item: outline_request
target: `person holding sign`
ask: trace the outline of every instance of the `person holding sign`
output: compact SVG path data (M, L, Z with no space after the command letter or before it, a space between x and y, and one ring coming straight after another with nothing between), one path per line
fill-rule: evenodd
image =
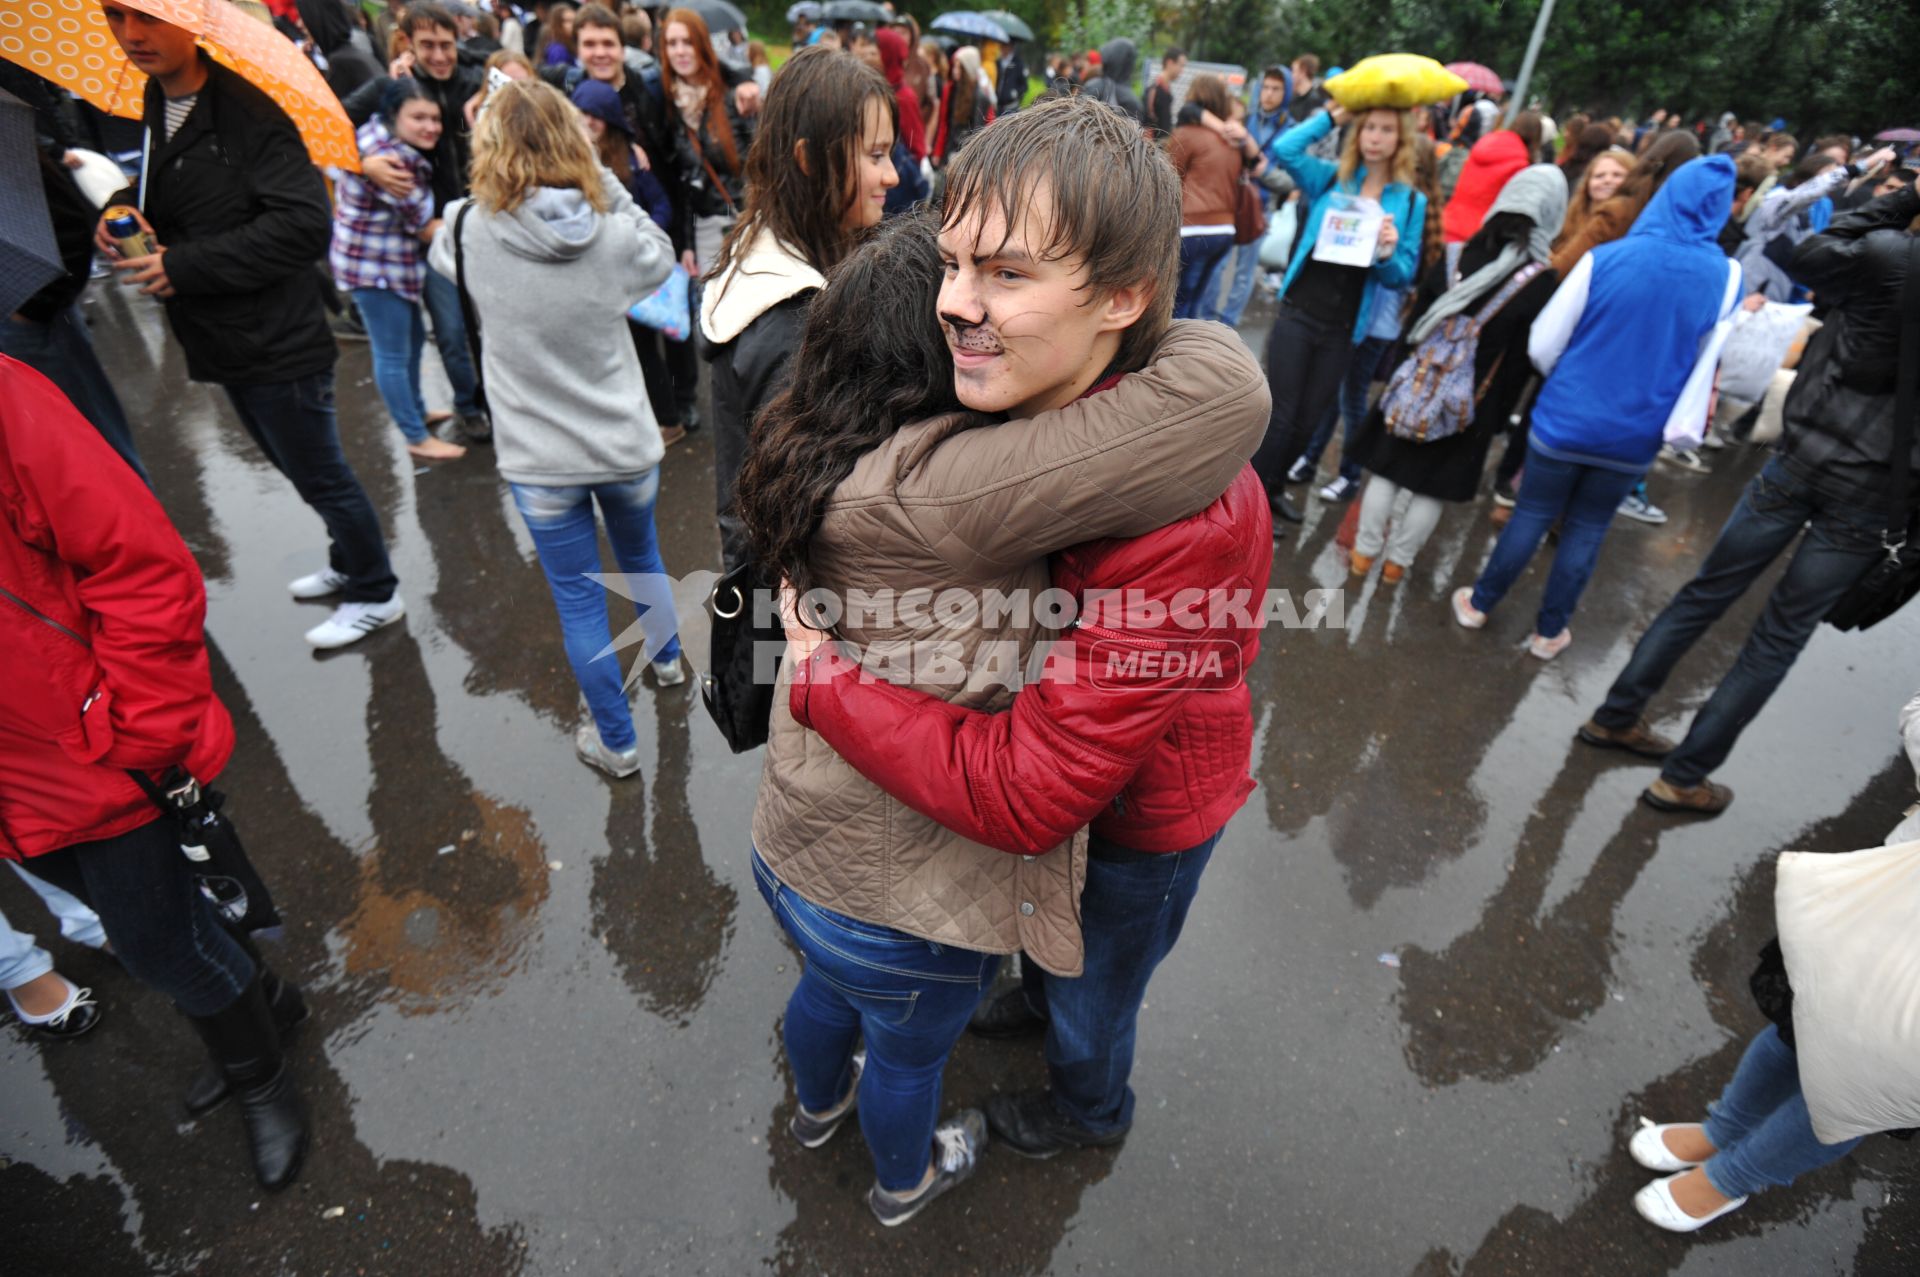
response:
M1302 452L1310 431L1332 404L1356 346L1368 333L1378 292L1407 287L1416 276L1426 199L1412 185L1417 134L1412 112L1381 107L1354 116L1336 104L1288 130L1273 147L1273 158L1294 180L1309 209L1298 241L1312 250L1296 252L1282 283L1279 313L1267 339L1266 364L1273 402L1268 431L1252 463L1265 485L1275 516L1297 524L1303 516L1284 495L1285 470ZM1335 129L1351 123L1337 163L1309 155L1309 148Z

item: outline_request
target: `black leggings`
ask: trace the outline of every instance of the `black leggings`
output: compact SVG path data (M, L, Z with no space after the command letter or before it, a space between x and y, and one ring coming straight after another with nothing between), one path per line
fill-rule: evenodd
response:
M256 973L253 961L222 924L212 905L198 888L171 824L157 813L154 820L128 833L28 858L22 864L27 871L75 896L99 914L115 956L136 979L168 995L184 1014L202 1017L216 1014L237 999Z
M1334 403L1354 350L1351 331L1307 314L1303 309L1283 304L1268 335L1266 362L1272 405L1268 430L1251 462L1271 497L1283 491L1285 472L1303 452L1315 426Z

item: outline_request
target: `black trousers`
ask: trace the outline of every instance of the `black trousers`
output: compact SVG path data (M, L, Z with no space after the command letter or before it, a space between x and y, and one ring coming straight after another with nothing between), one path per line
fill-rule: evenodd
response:
M1335 401L1355 348L1350 326L1335 325L1283 303L1268 336L1265 364L1273 403L1267 433L1251 462L1271 497L1281 494L1287 469L1304 451L1314 428Z

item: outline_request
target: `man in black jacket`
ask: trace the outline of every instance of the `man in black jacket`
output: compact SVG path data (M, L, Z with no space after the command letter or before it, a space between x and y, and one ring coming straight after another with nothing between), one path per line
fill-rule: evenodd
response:
M1732 801L1732 790L1706 779L1728 756L1745 726L1759 713L1827 613L1887 552L1884 543L1891 500L1895 393L1904 289L1920 287L1907 277L1920 194L1908 186L1836 219L1825 233L1806 239L1793 254L1791 273L1833 306L1825 324L1811 342L1787 401L1777 454L1748 487L1695 578L1679 592L1647 631L1601 707L1579 733L1586 742L1662 759L1661 775L1642 796L1657 809L1715 816ZM1804 525L1809 527L1738 656L1678 746L1650 731L1642 715L1645 707L1692 645L1797 537ZM1915 448L1912 473L1920 476L1920 448ZM1914 486L1905 494L1910 522Z
M423 232L422 239L430 242L446 205L468 194L472 130L465 106L484 86L483 70L459 63L455 17L441 5L423 0L408 7L400 25L409 42L409 51L392 60L387 76L374 78L344 99L342 105L356 130L372 117L390 80L409 75L440 105L443 131L429 158L435 219ZM454 397L455 431L468 442L485 443L491 439L491 425L477 402L477 380L455 283L430 269L423 293L435 344ZM395 198L403 198L412 191L413 177L405 164L391 157L372 157L363 164L362 176Z
M329 567L290 584L296 599L342 598L331 617L305 635L317 649L344 646L401 617L403 608L376 512L341 451L334 408L333 373L336 351L325 317L323 290L329 286L317 265L330 246L332 219L326 189L292 121L266 94L198 51L193 33L110 0L101 0L107 24L133 64L148 75L144 114L151 150L141 181L145 226L155 239L155 253L114 262L127 281L164 302L169 323L184 350L191 379L222 385L253 440L325 522L331 539ZM95 245L112 258L119 256L102 217ZM135 203L132 188L114 202Z

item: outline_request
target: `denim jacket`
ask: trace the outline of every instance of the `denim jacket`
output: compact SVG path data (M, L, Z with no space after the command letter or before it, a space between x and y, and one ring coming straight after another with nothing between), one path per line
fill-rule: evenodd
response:
M1336 163L1308 154L1308 148L1329 133L1333 127L1331 114L1319 111L1281 136L1272 149L1273 158L1293 177L1309 209L1296 241L1296 248L1282 283L1282 299L1307 261L1317 238L1329 195L1336 189L1348 194L1359 194L1364 178L1361 173L1341 184ZM1380 201L1385 211L1393 215L1400 237L1393 254L1372 266L1356 317L1352 340L1357 346L1368 334L1375 302L1382 290L1402 289L1415 282L1425 220L1425 196L1399 181L1386 185Z

